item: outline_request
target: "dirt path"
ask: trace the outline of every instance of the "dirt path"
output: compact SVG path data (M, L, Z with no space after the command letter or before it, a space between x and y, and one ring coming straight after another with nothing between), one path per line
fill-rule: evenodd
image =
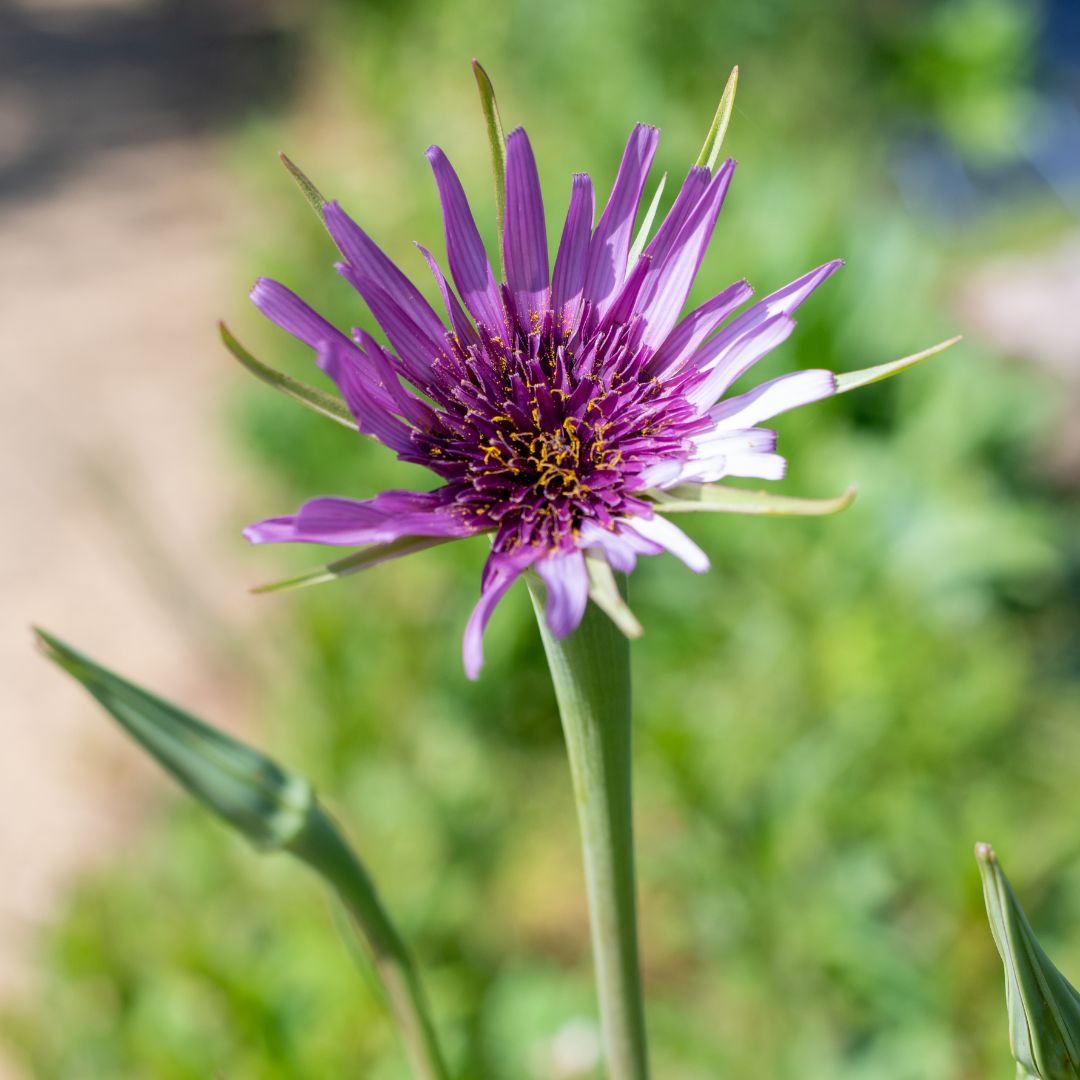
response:
M247 596L236 456L225 446L221 407L232 371L216 336L215 320L242 303L243 285L229 273L243 211L223 161L231 131L255 101L269 109L291 93L295 40L256 0L0 0L0 320L4 379L0 402L0 597L0 792L0 999L21 992L33 977L36 931L55 914L66 882L83 869L116 856L125 836L138 827L149 792L164 790L160 778L79 689L32 652L30 623L42 625L131 676L221 720L244 713L233 705L242 686L224 646L244 618L256 615Z
M215 319L242 296L227 270L236 215L213 139L182 139L101 155L44 197L0 207L0 321L3 328L5 389L0 398L0 496L6 526L0 538L0 746L0 785L6 808L0 819L0 995L15 993L32 973L34 930L53 914L64 883L85 866L108 857L137 820L151 771L79 690L32 653L29 624L39 623L152 686L194 705L210 703L219 717L227 685L215 639L247 610L234 494L239 485L234 456L222 444L221 399L231 373L216 338Z

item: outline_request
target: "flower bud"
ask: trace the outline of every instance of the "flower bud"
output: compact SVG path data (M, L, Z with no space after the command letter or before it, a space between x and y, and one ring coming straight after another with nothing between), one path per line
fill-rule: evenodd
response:
M315 802L310 784L304 778L288 773L267 756L207 725L173 705L110 672L45 631L36 630L42 652L75 678L162 767L203 805L261 849L283 848L301 831L312 813Z

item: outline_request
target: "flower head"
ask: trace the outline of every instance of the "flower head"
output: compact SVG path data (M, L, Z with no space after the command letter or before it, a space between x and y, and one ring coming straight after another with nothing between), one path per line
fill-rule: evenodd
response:
M360 293L385 335L389 348L358 328L346 337L279 282L259 279L251 297L263 314L316 351L319 366L338 386L361 432L374 436L404 460L426 466L441 482L430 492L388 491L363 501L329 496L308 501L294 514L260 521L244 530L251 542L303 542L338 545L389 545L387 557L446 540L488 532L492 546L464 643L465 671L474 678L482 663L482 632L496 604L525 569L534 569L547 587L546 619L556 637L572 633L582 618L591 591L587 558L628 574L639 556L671 552L698 573L709 568L706 554L658 509L674 487L681 495L726 477L782 478L786 465L764 420L838 392L837 377L827 370L805 370L777 378L736 396L726 396L737 379L793 332L793 312L842 262L827 262L737 314L754 290L739 280L689 313L681 315L733 177L734 161L693 166L652 238L634 258L633 228L658 140L657 129L641 124L632 130L613 186L597 221L592 180L575 174L553 266L537 169L526 132L518 128L505 139L504 218L501 241L505 281L497 280L458 177L441 148L427 150L443 214L449 282L430 251L420 246L443 302L442 315L337 202L316 202L343 259L335 268Z

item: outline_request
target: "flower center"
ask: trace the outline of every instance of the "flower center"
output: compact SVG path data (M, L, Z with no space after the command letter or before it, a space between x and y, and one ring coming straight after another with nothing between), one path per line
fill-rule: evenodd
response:
M506 551L528 544L556 550L570 546L586 521L611 529L615 516L648 510L635 494L647 485L640 475L650 463L687 455L686 402L670 401L662 386L641 376L638 356L615 331L588 341L563 344L548 330L520 337L512 349L493 339L458 348L437 362L439 411L434 428L413 435L425 463L455 488L454 502L475 526L497 529L496 547Z

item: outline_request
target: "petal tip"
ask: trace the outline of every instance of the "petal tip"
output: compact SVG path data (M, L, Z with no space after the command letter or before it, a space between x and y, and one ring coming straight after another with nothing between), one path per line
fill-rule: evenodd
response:
M261 298L265 297L270 288L274 283L270 278L263 276L256 278L249 292L249 297L254 303L258 304Z

